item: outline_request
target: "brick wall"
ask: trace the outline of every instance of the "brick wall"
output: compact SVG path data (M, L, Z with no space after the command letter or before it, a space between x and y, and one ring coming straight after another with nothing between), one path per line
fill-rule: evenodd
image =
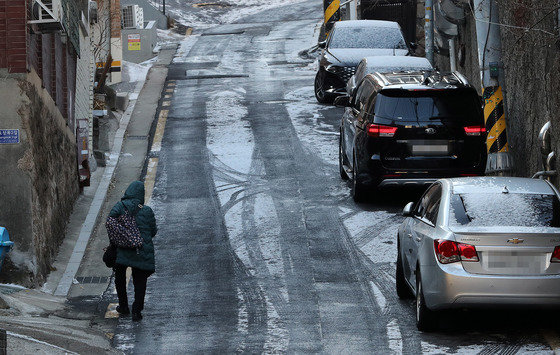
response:
M8 68L9 73L25 73L27 69L27 19L26 0L0 0L0 68Z

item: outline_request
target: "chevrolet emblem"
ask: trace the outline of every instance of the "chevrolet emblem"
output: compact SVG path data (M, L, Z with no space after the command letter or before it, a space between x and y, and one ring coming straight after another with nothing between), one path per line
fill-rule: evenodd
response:
M506 241L509 243L516 244L516 245L524 242L524 239L517 238L513 238Z

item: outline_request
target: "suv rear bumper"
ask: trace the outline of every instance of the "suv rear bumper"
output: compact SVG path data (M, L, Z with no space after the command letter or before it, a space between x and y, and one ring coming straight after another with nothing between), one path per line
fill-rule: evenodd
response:
M369 161L366 169L361 171L360 175L363 183L372 186L383 187L406 186L415 186L420 187L427 186L439 179L444 178L449 178L465 176L485 176L485 165L476 166L474 167L470 166L444 169L426 169L418 170L396 169L388 169L383 166L378 155L374 155Z
M438 179L436 178L397 178L391 178L389 179L384 179L379 183L378 187L385 187L404 186L419 187L426 186L426 187L430 185Z

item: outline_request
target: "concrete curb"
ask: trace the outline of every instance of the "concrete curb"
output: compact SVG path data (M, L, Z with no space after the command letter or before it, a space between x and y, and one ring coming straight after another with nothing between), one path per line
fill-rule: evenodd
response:
M103 175L99 184L85 220L83 224L69 261L56 289L54 293L55 296L66 296L69 291L80 265L90 238L97 223L98 218L106 198L108 190L118 163L128 125L137 100L130 100L128 108L124 113L115 136L113 147ZM145 81L141 81L136 84L134 92L135 96L140 92L144 85Z

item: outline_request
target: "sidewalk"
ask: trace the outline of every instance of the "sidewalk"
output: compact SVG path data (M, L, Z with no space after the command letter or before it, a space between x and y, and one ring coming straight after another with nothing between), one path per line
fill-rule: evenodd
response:
M66 236L53 265L53 270L41 290L32 290L10 285L0 285L0 329L7 330L8 353L120 353L110 347L112 335L106 324L101 324L100 319L104 315L107 305L102 303L102 297L111 285L112 269L107 268L102 261L103 250L108 244L106 232L101 221L105 220L111 208L122 196L130 182L141 179L151 141L153 126L167 75L167 66L171 63L178 48L177 43L162 47L155 63L149 71L146 80L137 83L128 108L121 119L120 126L116 133L111 156L105 168L100 167L92 174L90 187L86 188L75 204L67 229Z

